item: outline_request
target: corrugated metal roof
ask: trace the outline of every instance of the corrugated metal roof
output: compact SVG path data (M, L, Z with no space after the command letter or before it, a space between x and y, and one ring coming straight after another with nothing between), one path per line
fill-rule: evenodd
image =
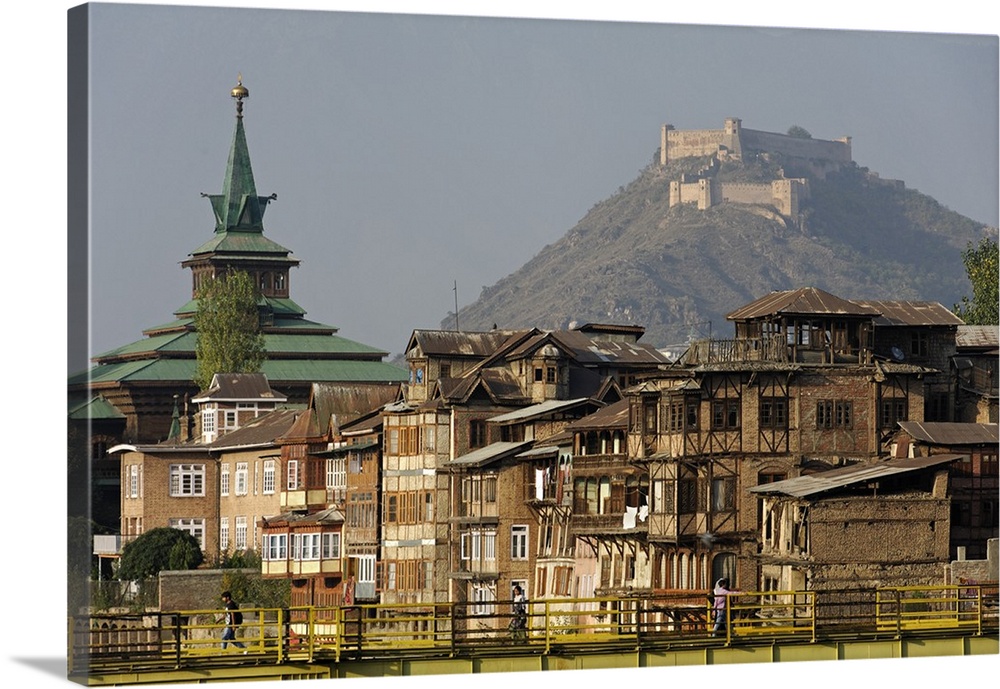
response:
M749 320L769 316L786 315L878 316L879 312L869 307L865 307L854 301L846 300L814 287L806 287L798 289L773 292L725 315L728 320Z
M956 341L956 344L959 349L975 349L988 350L1000 347L1000 333L997 326L981 325L963 325L958 325Z
M262 371L275 386L285 382L380 382L393 383L406 382L408 375L406 371L388 363L375 361L278 359L264 361ZM133 381L161 382L166 381L191 382L194 377L197 362L193 359L145 359L100 365L85 372L76 374L69 379L68 385L86 384L89 380L93 383Z
M414 330L411 336L410 349L415 345L419 346L424 355L484 358L492 354L512 335L520 331L496 330L485 332L472 332L429 330Z
M552 413L565 410L589 402L589 398L580 398L569 400L549 400L490 418L489 421L498 423L522 421L532 418L545 416Z
M293 409L289 408L273 411L258 417L239 429L227 433L208 446L213 449L234 449L240 447L255 446L273 444L286 433L304 412L304 409Z
M218 373L213 375L210 387L191 400L196 403L205 401L244 401L259 400L275 402L286 402L287 397L272 390L265 375L261 373Z
M899 423L900 428L914 439L936 445L946 446L953 445L961 446L972 445L997 445L1000 441L1000 434L998 434L998 424L965 423L943 422L923 422L903 421Z
M875 319L876 326L955 326L963 324L961 319L938 302L916 301L853 300L857 304L879 311L882 315Z
M501 442L493 443L485 447L476 449L471 452L451 460L448 465L458 467L467 467L482 466L515 454L532 445L532 440L523 442Z
M628 426L629 410L629 403L626 398L607 406L589 415L567 425L566 430L573 431L596 430L614 428L624 428Z
M872 464L850 466L784 480L749 488L749 492L759 494L780 494L795 497L805 497L845 487L853 484L875 480L898 474L919 470L953 461L963 456L950 454L927 457L887 460Z
M73 406L69 411L68 415L70 419L78 420L119 419L123 419L127 418L113 405L102 396L98 395L82 403Z

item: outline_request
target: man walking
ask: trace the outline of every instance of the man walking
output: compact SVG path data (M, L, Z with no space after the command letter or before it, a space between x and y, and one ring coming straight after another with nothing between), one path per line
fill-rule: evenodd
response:
M224 627L222 635L222 648L227 649L227 642L231 642L236 647L245 649L246 647L242 642L236 641L236 628L242 624L242 614L239 610L238 604L233 600L229 591L224 591L221 597L224 607ZM247 654L246 649L243 654Z

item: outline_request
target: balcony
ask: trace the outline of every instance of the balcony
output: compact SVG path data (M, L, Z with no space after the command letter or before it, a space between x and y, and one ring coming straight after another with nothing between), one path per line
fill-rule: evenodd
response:
M582 535L627 534L646 533L648 520L645 522L636 520L634 527L624 528L624 514L607 514L603 515L581 514L573 514L571 522L571 526L575 534Z

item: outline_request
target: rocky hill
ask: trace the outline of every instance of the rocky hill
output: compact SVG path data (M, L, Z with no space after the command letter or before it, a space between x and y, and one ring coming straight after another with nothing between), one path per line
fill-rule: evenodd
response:
M545 329L565 328L575 321L638 324L648 329L643 341L659 347L684 342L691 336L727 336L733 331L724 314L773 290L814 286L847 298L934 300L949 307L970 291L960 253L969 243L992 231L900 183L886 181L852 163L821 178L809 178L810 198L802 204L800 218L786 218L770 205L723 203L699 211L694 204L669 205L669 181L705 168L709 160L689 158L663 166L652 164L613 196L595 205L562 239L546 247L520 269L483 290L478 300L460 310L460 321L466 329L537 327ZM770 157L720 163L716 172L724 181L761 183L789 170L789 162ZM450 314L441 324L448 329L454 319Z

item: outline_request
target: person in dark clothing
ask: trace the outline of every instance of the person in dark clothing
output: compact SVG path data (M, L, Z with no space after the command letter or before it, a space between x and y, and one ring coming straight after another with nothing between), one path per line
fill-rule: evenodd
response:
M229 641L236 647L246 649L245 644L236 640L236 628L242 623L242 613L240 613L238 604L233 600L230 592L226 591L222 593L221 599L224 605L224 627L222 635L222 648L226 649Z

